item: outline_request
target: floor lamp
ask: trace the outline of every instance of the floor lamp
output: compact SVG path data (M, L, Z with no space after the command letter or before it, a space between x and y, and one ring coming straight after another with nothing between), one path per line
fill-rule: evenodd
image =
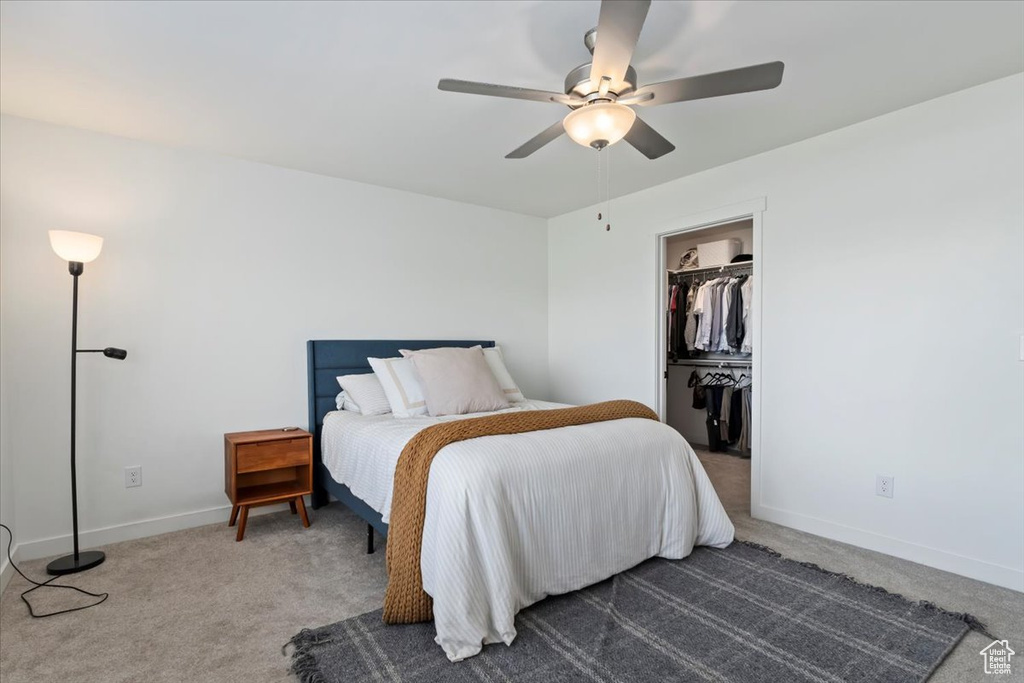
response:
M73 278L73 297L71 351L70 455L74 553L54 560L47 565L47 572L52 575L70 574L87 570L102 563L106 557L102 551L79 551L76 464L76 365L78 353L101 353L106 357L121 360L126 359L126 350L110 347L103 349L77 349L78 279L84 269L84 264L97 258L102 248L103 238L94 235L68 231L49 231L49 237L52 248L63 259L68 261L69 271Z

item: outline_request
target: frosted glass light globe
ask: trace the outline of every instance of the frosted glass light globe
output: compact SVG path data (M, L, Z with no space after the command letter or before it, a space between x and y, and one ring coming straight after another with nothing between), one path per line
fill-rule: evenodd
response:
M627 106L611 102L597 102L572 111L564 118L563 125L568 136L579 144L600 149L620 141L630 130L636 118L635 112Z

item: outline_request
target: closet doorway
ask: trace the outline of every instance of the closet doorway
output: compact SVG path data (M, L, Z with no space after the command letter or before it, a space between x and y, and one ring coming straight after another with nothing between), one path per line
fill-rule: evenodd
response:
M657 235L658 267L658 412L662 420L678 431L694 447L729 514L759 516L760 440L760 337L761 217L765 201L760 201L680 220Z

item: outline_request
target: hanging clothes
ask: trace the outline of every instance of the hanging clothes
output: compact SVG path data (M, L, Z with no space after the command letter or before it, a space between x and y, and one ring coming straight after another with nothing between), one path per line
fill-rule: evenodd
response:
M722 403L720 415L720 424L721 438L724 444L729 442L729 423L732 404L732 397L734 392L734 388L726 385L723 389Z
M688 387L693 388L693 395L692 406L694 409L703 410L706 408L706 396L705 387L700 383L700 379L697 372L693 371L688 379Z
M753 321L750 315L750 311L753 298L753 278L747 278L741 289L743 304L743 325L744 329L740 349L741 353L752 353L753 325Z
M751 421L751 389L749 377L744 374L737 378L717 371L701 376L696 370L690 373L687 385L693 389L693 408L706 411L707 448L712 452L722 452L734 447L740 453L732 452L743 457L750 457Z
M670 288L669 294L668 315L668 323L667 328L668 338L667 340L669 357L674 360L676 357L676 349L677 341L675 337L676 326L675 319L677 316L677 301L679 286L674 284Z
M706 290L709 284L706 281L698 286L692 311L694 319L694 340L692 346L692 350L703 350L704 327L701 323L704 315L704 309L706 298Z
M668 353L671 360L690 357L690 349L685 340L685 334L688 317L687 311L692 300L694 288L689 283L685 282L671 285L668 298L667 325L667 333Z
M696 334L696 317L694 313L695 300L698 289L692 282L687 294L685 313L684 334L684 344L688 354L694 350L694 345Z
M674 337L675 343L673 348L677 358L686 358L690 355L685 343L684 335L685 331L687 301L689 297L690 287L690 283L684 282L679 287L677 292L675 316L673 322Z
M753 295L753 279L745 275L740 277L726 276L714 278L701 283L691 282L673 286L670 297L674 307L670 313L669 324L671 331L670 354L675 358L695 357L699 351L731 354L750 353L752 337L749 327L750 317L749 311Z
M731 285L730 294L731 303L726 326L728 345L731 349L740 349L742 345L744 319L744 304L742 294L742 288L748 278L744 277L733 280Z
M706 346L709 351L717 351L721 334L721 325L724 309L724 303L722 297L725 283L719 279L712 287L712 299L711 304L712 312L710 322L709 344Z
M742 389L742 422L743 422L740 440L738 445L741 455L747 458L751 458L751 440L752 436L751 425L751 413L752 391L750 387L746 387Z
M699 309L695 311L699 316L695 345L695 349L708 351L712 350L714 339L716 318L720 317L719 285L720 281L716 279L704 283L699 290Z
M718 452L724 450L724 445L721 438L721 426L720 421L723 393L724 388L721 386L711 386L706 388L706 395L707 399L706 408L707 412L706 425L708 440L708 447L711 452Z
M747 389L739 388L734 389L731 397L728 427L728 437L727 441L731 444L738 443L742 430L748 420L743 419L743 393Z
M751 433L749 419L749 411L747 407L747 395L750 391L748 387L740 390L741 398L741 430L737 447L741 454L749 457L750 447L750 435Z

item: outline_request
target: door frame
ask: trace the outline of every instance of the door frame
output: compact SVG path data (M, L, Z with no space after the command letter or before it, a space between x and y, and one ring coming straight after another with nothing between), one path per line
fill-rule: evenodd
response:
M655 312L657 327L655 359L656 411L660 420L665 423L667 410L667 323L665 313L667 305L667 284L666 243L668 239L685 233L743 220L751 220L753 224L753 263L754 295L750 312L754 326L751 373L754 387L751 404L751 516L761 518L761 463L763 455L761 447L761 404L764 391L761 369L763 318L762 312L763 242L764 213L767 209L767 197L760 197L747 201L677 218L664 225L655 233L656 295L656 307Z

